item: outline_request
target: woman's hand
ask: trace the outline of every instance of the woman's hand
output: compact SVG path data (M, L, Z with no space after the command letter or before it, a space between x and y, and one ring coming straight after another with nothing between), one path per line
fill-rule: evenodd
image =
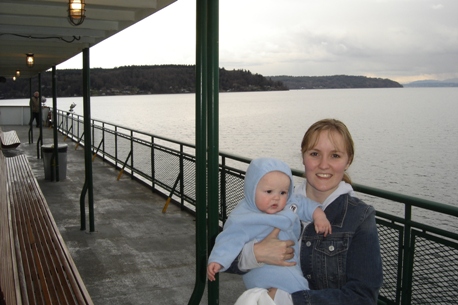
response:
M267 236L261 241L254 244L253 249L256 259L259 263L263 263L272 265L283 266L293 266L297 264L294 262L289 262L288 260L292 259L294 255L294 251L293 247L295 243L290 240L279 240L278 235L281 229L274 228L271 233Z

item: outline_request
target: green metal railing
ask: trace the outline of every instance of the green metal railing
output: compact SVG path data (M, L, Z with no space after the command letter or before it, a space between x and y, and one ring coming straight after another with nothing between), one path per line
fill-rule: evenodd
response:
M457 207L369 187L354 183L354 188L360 197L367 202L380 201L399 204L401 213L390 213L377 211L377 222L383 263L384 283L381 289L379 299L379 304L456 304L458 295L458 233L448 229L447 224L457 223L458 213ZM185 210L195 214L196 196L196 161L194 145L138 131L101 121L91 120L92 151L105 161L112 163L115 167L129 174L131 178L147 185L154 191L168 196L171 192L173 201ZM246 169L251 160L243 157L219 152L219 218L221 225L243 196L243 181ZM58 130L82 146L83 117L63 111L58 111ZM425 215L426 220L431 213L436 213L440 219L444 219L444 227L423 222L418 215ZM304 172L293 170L294 179L301 181Z

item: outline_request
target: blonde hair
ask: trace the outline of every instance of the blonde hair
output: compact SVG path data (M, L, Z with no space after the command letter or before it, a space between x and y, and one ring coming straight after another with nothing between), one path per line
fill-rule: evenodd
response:
M302 157L306 151L311 149L316 146L319 136L323 131L336 132L342 136L347 154L349 158L348 165L351 165L354 157L354 143L351 135L348 129L344 123L338 120L334 119L325 119L318 121L309 127L304 136L301 145ZM346 182L351 184L351 179L347 173L345 172L342 180Z

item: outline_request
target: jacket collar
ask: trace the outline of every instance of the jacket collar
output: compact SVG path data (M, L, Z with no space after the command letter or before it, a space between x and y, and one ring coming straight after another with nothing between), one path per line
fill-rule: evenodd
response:
M326 215L328 219L332 225L340 228L342 227L348 210L349 198L350 194L342 194L336 199L334 201L331 208L325 210Z

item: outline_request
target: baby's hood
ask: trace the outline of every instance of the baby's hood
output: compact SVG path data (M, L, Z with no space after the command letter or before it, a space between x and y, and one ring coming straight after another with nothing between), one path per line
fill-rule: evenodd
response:
M273 158L260 158L252 160L246 172L244 183L244 193L245 199L249 207L259 211L255 203L255 193L257 185L262 177L266 174L273 171L279 171L285 173L290 179L290 185L288 195L288 199L290 198L293 192L293 184L292 173L290 168L287 164L280 160Z

